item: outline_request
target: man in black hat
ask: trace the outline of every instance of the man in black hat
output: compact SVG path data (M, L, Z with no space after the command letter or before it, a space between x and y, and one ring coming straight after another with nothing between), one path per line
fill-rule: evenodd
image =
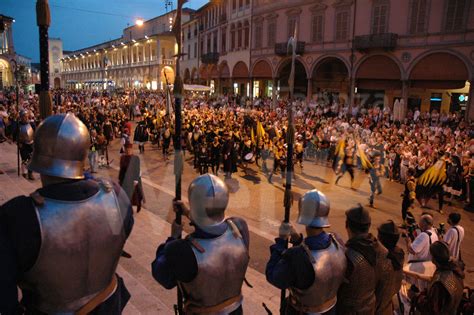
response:
M427 291L424 292L418 296L412 298L412 302L415 306L422 314L445 315L453 315L457 314L457 310L462 298L463 292L463 282L464 274L458 263L450 259L449 249L447 243L440 241L435 241L430 247L430 252L432 257L432 261L437 267Z
M382 266L384 265L388 252L369 231L371 223L371 218L369 212L360 205L346 211L346 228L349 239L346 244L346 248L347 268L345 277L347 281L342 283L338 291L337 313L346 315L353 314L374 314L377 306L375 291L381 289L379 282L383 274Z
M377 303L376 314L387 315L393 314L392 298L400 289L403 276L404 251L399 247L397 245L400 235L399 231L396 225L392 220L389 220L378 227L378 235L377 237L380 242L388 251L387 260L383 260L383 277L379 280L376 290L376 299Z

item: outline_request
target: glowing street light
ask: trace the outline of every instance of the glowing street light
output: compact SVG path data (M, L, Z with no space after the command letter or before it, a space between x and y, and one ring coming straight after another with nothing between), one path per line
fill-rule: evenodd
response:
M137 18L139 19L136 19L135 24L138 26L143 26L144 22L145 21L141 18Z

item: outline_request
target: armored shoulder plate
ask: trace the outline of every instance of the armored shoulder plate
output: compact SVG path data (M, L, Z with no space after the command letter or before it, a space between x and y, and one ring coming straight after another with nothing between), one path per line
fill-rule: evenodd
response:
M199 246L193 245L192 248L198 264L198 272L196 277L190 283L179 283L184 291L186 299L188 304L200 307L210 307L218 305L227 300L237 297L241 295L241 290L249 260L249 255L246 247L241 237L236 234L230 224L227 230L223 235L216 238L210 239L193 239L193 243L198 243ZM229 306L228 313L236 309L241 304L239 303Z
M328 248L320 250L310 250L305 244L301 244L309 256L314 269L315 279L314 283L307 290L300 290L296 288L291 288L290 291L296 303L296 307L302 306L303 308L308 308L319 312L323 312L329 308L334 306L337 300L337 291L344 278L347 265L346 259L343 248L331 235L332 241ZM318 309L319 306L323 308Z
M124 215L121 211L116 194L112 191L101 188L93 197L80 201L65 201L43 198L42 203L35 203L38 218L41 230L41 246L39 255L32 269L27 272L22 280L21 287L27 289L32 292L32 299L35 308L44 313L68 313L75 312L106 288L114 275L126 237L123 229Z
M32 144L34 140L34 131L29 122L25 124L20 124L19 137L19 142L25 144Z

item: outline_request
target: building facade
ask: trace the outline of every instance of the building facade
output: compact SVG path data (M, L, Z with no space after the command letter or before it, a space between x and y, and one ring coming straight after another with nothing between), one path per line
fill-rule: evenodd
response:
M58 38L49 38L49 73L50 77L49 80L50 84L50 88L59 88L64 87L61 81L62 63L61 61L63 57L63 49L62 40Z
M254 0L253 7L254 39L251 57L251 80L260 82L263 87L272 81L282 95L287 93L290 62L285 52L287 39L297 27L298 55L296 66L295 94L311 99L329 91L336 94L347 102L355 103L370 100L390 105L398 98L404 99L409 109L436 110L445 112L463 109L473 92L470 83L473 79L474 43L474 7L469 0L407 0L403 1L387 0L326 0L316 1L298 0L284 1Z
M103 89L109 87L162 89L166 83L173 84L175 75L175 56L177 52L176 39L171 31L177 11L173 11L146 21L140 25L136 25L125 28L121 37L113 40L89 47L66 53L62 59L62 69L61 76L64 86L72 88ZM182 21L186 24L194 10L190 9L183 9Z
M14 86L14 80L13 73L11 69L10 61L15 58L15 52L13 40L13 27L14 19L10 17L0 14L0 90L6 87Z
M474 96L471 83L474 79L474 1L467 0L271 0L233 0L229 1L212 1L197 11L195 17L199 29L197 38L190 39L199 43L199 58L183 68L183 76L191 81L206 83L213 81L221 94L226 86L239 87L234 91L243 95L284 97L288 95L288 80L290 69L290 58L287 52L287 40L296 33L298 42L296 68L295 95L310 100L328 96L352 104L371 102L392 106L396 99L403 99L407 109L435 110L447 112L466 109ZM183 47L187 47L188 39L185 33ZM469 117L474 116L472 105ZM251 31L247 34L247 24Z
M183 48L189 47L192 54L189 60L184 59L181 69L185 82L199 83L210 85L212 90L218 93L225 93L232 92L238 94L250 96L249 69L250 62L251 20L252 7L251 0L213 0L197 10L191 21L184 25L183 32Z
M14 86L17 82L20 87L25 89L33 89L32 84L34 84L31 65L31 59L16 53L14 46L13 33L13 26L15 22L14 18L0 14L0 90ZM17 77L18 81L16 81L14 73L15 71L15 62L18 68Z

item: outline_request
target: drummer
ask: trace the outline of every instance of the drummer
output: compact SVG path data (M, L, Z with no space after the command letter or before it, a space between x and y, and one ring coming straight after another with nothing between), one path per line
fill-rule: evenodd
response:
M246 135L245 135L242 142L241 149L241 156L242 166L244 170L245 174L247 172L248 164L253 163L254 155L254 146L251 139Z

